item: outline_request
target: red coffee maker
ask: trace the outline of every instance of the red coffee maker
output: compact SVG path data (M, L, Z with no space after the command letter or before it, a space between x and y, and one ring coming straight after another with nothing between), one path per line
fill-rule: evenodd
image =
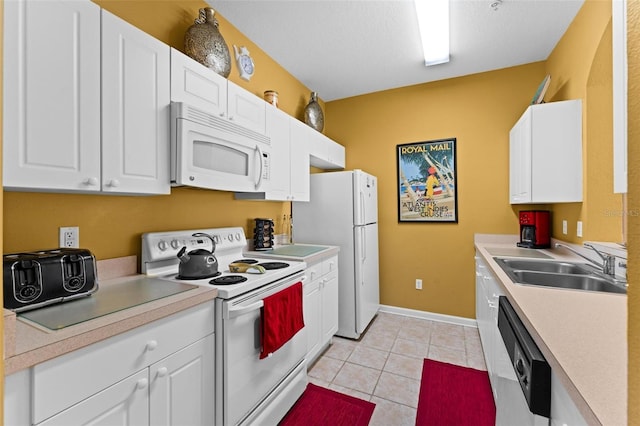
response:
M519 211L520 235L521 240L517 244L518 247L533 248L550 248L550 212L545 210L532 210L528 211Z

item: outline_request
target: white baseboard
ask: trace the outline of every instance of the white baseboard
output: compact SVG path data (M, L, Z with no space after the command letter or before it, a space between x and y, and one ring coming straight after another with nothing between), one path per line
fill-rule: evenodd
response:
M472 327L477 327L477 320L462 317L447 315L423 311L404 308L385 305L380 305L379 312L383 312L412 317L458 325Z

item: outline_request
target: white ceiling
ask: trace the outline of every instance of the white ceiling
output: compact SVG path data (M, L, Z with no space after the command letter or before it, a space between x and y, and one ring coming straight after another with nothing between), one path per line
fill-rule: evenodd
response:
M383 90L450 78L543 60L547 58L583 4L584 0L503 0L495 11L491 4L499 0L451 0L450 13L450 43L451 59L449 63L428 67L424 66L413 0L207 0L212 7L283 67L325 101L329 101ZM260 64L256 64L256 73L260 73Z

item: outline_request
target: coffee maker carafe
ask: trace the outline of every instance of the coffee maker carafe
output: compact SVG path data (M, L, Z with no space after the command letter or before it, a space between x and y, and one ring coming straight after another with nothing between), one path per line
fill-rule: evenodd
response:
M517 244L518 247L531 248L550 248L550 212L545 210L533 210L529 211L519 211L520 235L520 240Z

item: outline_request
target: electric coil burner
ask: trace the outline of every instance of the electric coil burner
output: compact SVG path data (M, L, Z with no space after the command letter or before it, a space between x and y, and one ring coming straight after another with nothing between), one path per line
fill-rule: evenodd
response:
M269 270L273 270L285 268L289 267L289 264L284 262L261 262L263 263L258 263L258 265L263 267L264 269Z
M248 278L243 276L237 275L226 275L221 277L215 278L209 281L211 284L218 285L229 285L236 284L244 282L248 280Z

